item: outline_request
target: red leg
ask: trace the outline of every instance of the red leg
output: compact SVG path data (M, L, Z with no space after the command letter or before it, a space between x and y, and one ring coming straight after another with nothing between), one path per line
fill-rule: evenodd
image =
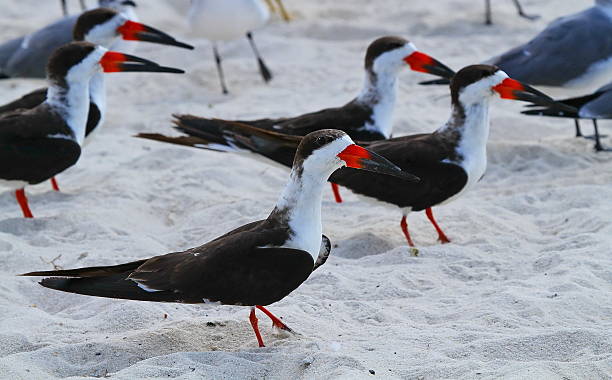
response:
M52 187L54 191L58 191L59 192L60 190L57 182L55 178L56 177L52 177L50 181L51 181Z
M249 319L256 336L259 346L260 347L265 347L264 343L259 330L258 327L258 320L255 314L255 308L251 308L251 311Z
M331 183L331 185L334 196L336 203L342 203L342 198L340 194L338 185L334 183Z
M426 210L426 214L431 223L432 223L438 234L438 239L442 244L449 243L450 243L450 241L438 225L434 218L433 213L431 208L427 208Z
M23 214L25 218L33 218L33 216L28 204L28 201L23 188L15 191L15 194L18 202L22 210Z
M406 215L403 215L400 225L410 247L414 247L414 244L411 238L408 230L407 219Z
M258 305L255 307L260 310L266 314L272 321L273 322L273 326L286 331L292 331L289 327L284 324L279 318L275 316L268 310L262 306Z

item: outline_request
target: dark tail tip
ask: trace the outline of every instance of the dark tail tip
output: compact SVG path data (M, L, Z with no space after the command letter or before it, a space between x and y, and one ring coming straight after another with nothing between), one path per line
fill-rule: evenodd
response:
M45 278L38 283L44 287L53 289L58 290L64 290L68 288L68 285L71 280L72 279L64 278L53 277L49 278Z

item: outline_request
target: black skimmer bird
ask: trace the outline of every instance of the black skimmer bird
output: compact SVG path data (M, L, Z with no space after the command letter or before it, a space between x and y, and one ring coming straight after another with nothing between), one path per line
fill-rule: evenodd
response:
M407 172L416 174L422 180L416 183L394 178L385 178L374 173L363 175L346 168L336 171L329 180L347 188L360 196L395 207L399 207L404 213L400 224L409 245L414 246L408 230L406 217L409 212L426 210L426 214L438 233L439 240L444 243L450 241L434 219L432 207L447 203L457 198L476 185L485 172L487 164L486 145L489 133L489 100L496 92L501 98L527 101L545 106L556 104L552 98L512 78L496 67L488 65L473 65L463 69L454 76L450 85L452 104L451 114L448 122L434 132L360 143L372 151L385 157ZM299 138L238 123L219 129L182 129L190 136L170 137L158 134L139 134L144 138L205 149L245 151L253 152L286 166L291 163ZM573 107L557 105L571 111Z
M577 97L558 100L558 102L577 108L575 112L570 112L566 110L561 110L554 106L539 108L535 108L522 112L523 114L555 117L572 118L576 120L581 119L591 119L594 125L595 136L595 145L594 147L596 151L610 151L610 148L604 148L601 143L597 120L606 119L612 119L612 82L587 95Z
M369 46L365 55L365 78L363 87L357 97L341 107L329 108L299 116L271 119L269 118L237 122L265 129L292 135L303 136L311 132L332 126L347 133L352 139L366 141L390 138L392 134L393 120L397 88L397 76L404 67L409 67L414 71L427 73L449 79L455 74L453 70L431 57L417 50L414 44L401 37L387 36L375 40ZM235 122L218 119L202 118L190 115L176 115L174 121L178 130L191 135L191 130L205 131L209 129L222 130L224 126ZM333 185L333 190L336 201L341 202L339 190Z
M253 30L260 28L266 24L271 16L267 5L261 0L192 0L188 16L189 23L194 31L203 37L211 41L216 64L223 93L228 94L222 66L222 61L217 44L220 41L234 40L246 36L257 60L260 73L265 82L269 82L272 78L272 74L268 67L263 60L255 44L253 37Z
M273 118L266 118L246 121L242 120L230 121L219 119L204 118L188 115L177 115L175 121L179 131L182 127L201 129L213 128L223 129L224 124L231 124L236 122L286 134L302 136L314 131L327 128L332 125L337 129L344 131L355 140L365 141L391 138L392 132L397 89L397 77L402 68L409 67L414 71L427 73L446 78L451 78L455 72L437 60L417 50L414 44L401 37L387 36L375 40L369 46L365 55L365 78L363 87L357 97L341 107L329 108L293 117Z
M321 130L310 134L303 138L296 152L289 180L270 215L265 219L244 225L196 248L114 266L28 273L23 276L53 276L40 281L42 286L62 291L93 296L144 301L193 303L217 302L228 305L251 306L250 321L260 347L264 346L254 310L259 309L271 318L274 326L291 331L283 322L264 307L286 297L311 275L312 271L325 262L331 249L329 239L322 235L321 201L324 184L331 173L343 166L400 176L409 180L415 177L405 173L385 159L357 145L343 132L336 130Z
M84 139L90 103L89 96L89 82L92 75L99 71L110 72L156 72L183 73L182 70L161 66L149 60L116 52L85 42L73 42L56 50L48 64L48 78L49 86L46 100L38 106L28 110L18 110L0 115L0 184L16 189L16 197L26 218L32 217L23 187L45 181L75 164L80 156L82 143Z
M612 0L595 0L594 6L578 13L556 19L531 40L485 62L484 63L498 66L512 77L528 84L566 90L584 89L588 91L606 84L612 75ZM425 81L421 84L448 84L445 80ZM582 137L578 121L576 121L576 137Z
M518 0L512 0L517 10L518 15L529 20L536 20L541 16L535 15L530 15L525 13L522 6ZM492 19L491 0L485 0L485 25L493 25Z
M73 37L75 41L86 41L109 49L119 39L134 41L143 41L189 49L194 49L191 45L180 42L165 33L146 25L129 20L125 15L109 8L98 8L83 13L78 19L73 30ZM89 141L91 134L103 124L106 110L106 97L104 72L97 72L91 78L89 85L90 106L87 123L85 143ZM0 107L0 114L14 111L18 109L31 109L43 103L47 96L47 88L42 88L29 93L14 101ZM57 181L52 177L52 183L54 190L59 191Z
M79 16L73 15L61 19L31 34L13 39L0 45L0 79L21 77L26 78L45 78L46 72L46 64L49 58L57 48L73 41L73 30ZM133 21L137 21L134 9L136 5L132 0L98 0L100 7L111 8L123 14ZM124 46L115 45L108 47L112 50L126 51Z

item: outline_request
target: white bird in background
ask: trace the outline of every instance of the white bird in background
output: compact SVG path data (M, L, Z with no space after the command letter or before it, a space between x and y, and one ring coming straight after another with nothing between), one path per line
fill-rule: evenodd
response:
M220 41L234 40L246 35L257 59L261 75L266 83L272 79L272 75L259 53L253 38L252 31L265 25L270 17L270 12L266 4L261 0L192 0L188 16L189 24L194 32L211 41L223 93L228 94L223 72L221 58L216 44Z

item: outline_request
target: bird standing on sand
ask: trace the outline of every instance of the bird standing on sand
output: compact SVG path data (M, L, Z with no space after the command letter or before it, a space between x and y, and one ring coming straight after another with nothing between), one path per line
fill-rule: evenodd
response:
M375 173L358 173L348 168L339 169L330 177L330 181L344 187L369 200L400 208L403 213L400 225L409 245L414 246L408 230L407 217L408 212L426 210L426 214L438 233L438 238L443 244L450 241L434 219L432 207L447 203L457 198L475 185L483 176L487 167L486 145L489 133L489 100L495 92L505 99L522 100L545 106L562 107L571 112L573 108L555 102L544 94L509 77L496 67L487 65L473 65L460 70L451 81L451 114L448 122L434 132L360 143L372 151L385 157L407 172L416 174L421 180L415 183L396 178L379 176ZM220 129L209 129L184 137L170 137L159 135L139 136L182 145L220 150L225 146L234 151L247 151L256 153L283 165L289 166L300 138L242 124L235 123Z
M588 89L606 84L612 76L612 0L595 0L595 5L581 12L559 18L551 23L540 33L526 44L518 46L499 56L493 58L486 62L498 66L514 78L533 85L555 87L567 89ZM582 136L578 120L575 119L576 138Z
M13 39L0 45L0 79L13 78L39 78L44 79L46 74L46 65L50 57L57 48L73 41L73 29L80 15L72 15L61 19L30 34ZM123 14L132 21L137 21L134 9L136 5L132 0L99 0L100 7L109 8ZM124 47L116 44L108 48L115 50L125 51Z
M342 166L346 166L415 179L383 158L358 146L343 132L336 130L322 130L307 135L298 146L289 180L270 215L265 219L244 225L199 247L114 266L28 273L23 276L55 276L41 280L41 285L52 289L93 296L146 301L192 303L218 302L222 304L247 306L251 308L250 321L260 347L265 346L259 330L255 310L259 309L271 318L275 327L291 331L283 322L268 311L265 306L283 299L305 281L316 268L324 263L331 249L329 239L322 235L321 200L324 184L331 173Z
M612 0L595 0L595 5L583 11L556 19L531 40L485 62L485 63L498 66L512 77L529 84L570 90L583 89L591 90L604 85L609 82L612 75ZM575 119L576 137L583 137L578 120ZM421 84L448 84L445 80L425 81Z
M98 71L111 72L159 72L182 73L182 70L164 67L145 59L116 52L85 42L74 42L56 50L48 64L48 79L49 85L46 100L38 106L28 110L22 109L0 115L0 184L16 189L16 196L25 218L33 217L28 204L24 189L26 185L36 184L47 180L75 164L79 158L85 134L90 103L89 96L89 83L92 76Z
M86 41L107 48L114 45L118 39L134 41L143 41L165 45L175 46L193 50L192 46L178 41L171 36L149 26L129 20L126 16L109 8L99 8L82 13L78 19L73 30L74 41ZM89 89L90 104L87 122L85 143L91 140L87 138L103 124L106 110L105 73L97 72L90 78ZM14 101L0 107L0 114L21 109L31 109L43 103L47 96L47 87L33 91ZM60 191L56 180L51 178L53 190Z
M203 37L211 41L216 64L223 93L228 94L222 66L222 60L217 47L217 42L233 40L246 36L256 57L261 75L265 82L269 82L272 78L272 74L260 55L253 38L253 31L265 25L270 17L270 12L266 4L261 0L192 0L188 18L189 23L194 31Z
M393 120L397 89L397 77L401 70L408 66L414 71L427 73L449 79L454 75L454 71L435 59L419 51L412 43L401 37L387 36L375 40L369 45L365 57L364 68L365 72L364 84L358 96L341 107L326 109L298 116L272 119L268 118L255 120L237 122L272 131L293 135L303 136L314 131L327 128L331 125L347 133L353 140L366 141L384 139L392 137ZM207 138L211 136L210 129L214 135L220 133L226 125L231 125L234 121L204 118L188 115L175 115L176 129L189 135ZM337 202L341 202L339 190L333 185L334 196ZM228 151L228 146L221 146L221 150ZM210 144L206 148L215 149Z

